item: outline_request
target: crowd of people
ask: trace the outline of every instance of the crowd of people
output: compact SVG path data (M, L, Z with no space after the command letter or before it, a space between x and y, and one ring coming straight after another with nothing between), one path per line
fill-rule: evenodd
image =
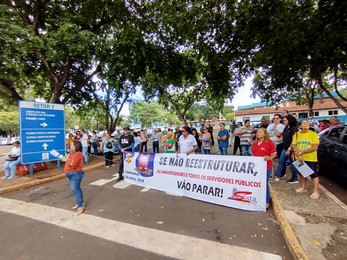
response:
M232 154L236 155L239 150L241 156L262 156L267 162L267 179L266 208L270 206L271 201L268 184L273 171L273 160L278 157L278 165L274 172L273 181L278 181L286 176L286 165L291 166L292 176L286 183L292 184L299 183L298 177L300 172L293 165L293 161L305 162L313 171L307 178L300 176L300 187L294 190L298 193L307 193L307 179L313 182L313 191L310 196L313 200L320 197L318 189L319 179L317 173L317 152L319 141L317 132L322 131L330 127L341 124L336 116L331 116L329 120L315 121L312 116L307 120L302 120L299 124L295 113L290 114L286 109L280 113L275 114L269 123L264 117L256 130L252 127L249 119L237 124L233 120L228 131L224 122L219 123L216 135L211 124L201 124L200 130L187 125L173 129L169 129L164 136L160 129L155 129L151 137L153 153L161 153L204 154L209 155L215 144L215 135L217 144L215 151L221 155L228 155L228 147L233 147ZM99 148L104 155L106 168L114 166L113 157L117 148L119 154L119 174L118 181L123 179L124 166L123 161L123 155L126 151L139 152L147 152L149 138L145 130L135 131L125 126L122 133L119 129L114 137L106 133L102 134L101 141L94 130L89 136L85 130L78 131L74 134L70 133L66 141L65 171L77 204L72 208L77 210L78 215L84 212L85 208L82 191L80 185L84 175L83 166L89 163L89 156L97 156ZM16 167L20 162L20 143L16 140L4 166L5 174L4 179L10 179L15 177ZM93 147L93 153L90 152Z

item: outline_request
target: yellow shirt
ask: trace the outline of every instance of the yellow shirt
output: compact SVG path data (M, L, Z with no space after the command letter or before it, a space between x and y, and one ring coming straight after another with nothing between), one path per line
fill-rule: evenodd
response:
M312 147L313 144L319 144L319 141L318 134L310 130L309 131L305 133L299 132L298 133L293 135L293 139L292 144L296 145L299 151L299 152ZM304 161L313 162L317 162L317 153L315 150L314 152L302 154Z

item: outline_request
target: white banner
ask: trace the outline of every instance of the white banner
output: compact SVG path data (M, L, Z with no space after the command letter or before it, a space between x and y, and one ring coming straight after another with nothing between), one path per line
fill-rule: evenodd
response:
M127 182L141 186L181 195L199 200L234 208L253 211L266 211L266 161L261 157L208 155L200 154L192 154L188 156L184 154L148 153L140 153L126 152L124 155L124 177Z

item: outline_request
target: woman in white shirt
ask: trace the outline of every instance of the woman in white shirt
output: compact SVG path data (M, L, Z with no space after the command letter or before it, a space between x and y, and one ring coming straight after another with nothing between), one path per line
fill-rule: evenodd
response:
M6 163L4 165L5 176L1 179L11 179L16 177L16 168L19 163L20 165L20 145L19 141L15 141L13 142L13 146L14 146L9 154L8 153L9 158L6 159Z
M197 142L194 136L190 134L190 128L186 126L182 128L182 134L179 138L178 145L178 149L177 153L180 153L188 155L195 152L198 148Z

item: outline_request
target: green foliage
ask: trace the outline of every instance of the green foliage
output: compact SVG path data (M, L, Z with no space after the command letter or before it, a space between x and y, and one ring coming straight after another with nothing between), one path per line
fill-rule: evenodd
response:
M296 92L301 93L306 78L315 81L321 90L330 93L328 86L333 85L336 91L345 85L347 77L347 21L345 17L347 2L331 0L280 1L274 0L265 1L185 0L170 1L164 0L149 1L145 0L111 1L102 0L52 1L26 1L14 0L0 3L0 96L2 100L15 101L35 97L41 97L50 102L71 103L77 106L85 104L95 98L92 94L94 90L92 80L95 76L117 91L123 89L126 82L134 86L142 86L147 100L158 97L159 101L177 113L181 120L198 116L188 114L192 105L202 99L214 106L216 111L222 111L225 98L232 98L247 76L254 75L253 94L275 104L288 97L289 93ZM117 119L113 118L110 123L110 128ZM105 110L104 117L112 112ZM340 99L346 98L341 94Z
M4 131L8 133L7 134L19 136L19 124L18 111L0 111L0 119L1 117L0 126L0 131Z
M229 121L234 119L235 115L233 112L230 112L226 114L225 117L226 120Z
M151 127L153 122L162 122L170 125L179 124L180 124L180 121L176 115L171 111L164 109L159 103L155 102L136 102L131 106L130 110L130 114L129 119L133 121L134 122L138 121L140 122L142 127Z

